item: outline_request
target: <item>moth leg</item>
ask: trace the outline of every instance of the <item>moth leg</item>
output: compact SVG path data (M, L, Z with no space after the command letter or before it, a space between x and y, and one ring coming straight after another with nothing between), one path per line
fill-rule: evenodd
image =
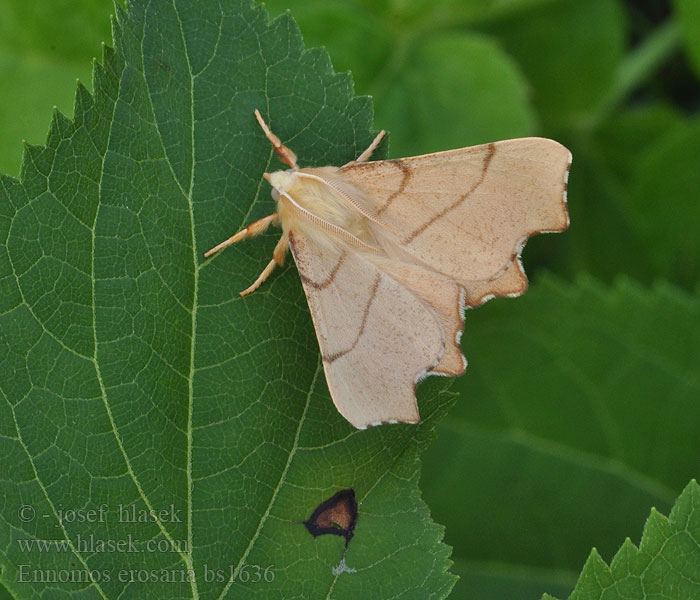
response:
M268 264L258 277L253 284L239 293L242 297L247 295L258 289L263 282L267 279L277 265L283 265L286 252L289 246L288 238L286 234L283 234L277 244L273 252L273 259Z
M286 254L289 248L289 239L286 233L281 236L273 252L273 259L279 266L283 266Z
M282 144L279 138L271 132L269 128L263 119L259 111L255 109L254 114L260 126L263 130L266 136L273 146L275 152L283 163L287 165L294 170L298 170L298 166L296 160L296 156L294 152Z
M343 166L347 166L356 163L363 162L368 160L383 138L385 134L385 130L381 130L374 139L367 149L362 152L355 160L351 161Z
M206 252L203 256L206 258L223 248L246 238L261 234L272 224L278 224L279 222L277 213L276 212L257 220L247 226L243 229Z

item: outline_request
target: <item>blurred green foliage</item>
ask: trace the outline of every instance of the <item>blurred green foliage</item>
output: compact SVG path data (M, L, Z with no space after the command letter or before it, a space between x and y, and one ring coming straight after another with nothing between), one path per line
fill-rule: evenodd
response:
M647 283L665 277L691 289L700 276L698 229L700 185L696 178L698 153L685 150L699 139L694 117L700 100L700 87L691 67L699 48L697 2L679 0L677 14L666 3L611 0L442 0L429 2L410 0L377 2L309 0L302 2L270 0L267 4L274 15L291 8L309 46L326 45L337 70L352 70L358 92L374 95L377 125L391 131L390 155L402 156L527 135L549 136L569 146L574 156L570 188L572 228L565 236L533 240L526 254L529 264L544 263L565 277L582 270L608 281L621 272Z
M0 4L0 80L2 84L0 95L0 172L16 175L19 171L21 156L21 140L36 144L45 142L53 105L66 114L72 114L77 78L89 87L91 83L91 57L101 56L100 44L111 40L108 16L112 6L111 0L3 0Z
M674 477L663 478L656 450L673 438L673 432L658 433L652 424L655 409L662 418L674 409L673 421L696 431L700 424L692 409L669 407L663 382L674 381L692 401L700 397L697 363L700 352L694 337L684 340L681 355L673 352L687 322L697 331L700 258L700 4L695 0L654 1L582 0L268 0L267 7L274 16L290 8L309 46L326 46L337 71L352 70L357 93L374 95L377 127L391 131L390 155L396 157L527 135L549 136L569 146L574 156L569 188L571 229L563 235L537 237L530 242L523 258L534 288L523 301L497 301L469 317L464 342L473 369L455 385L464 396L439 431L439 439L426 458L425 495L438 522L447 524L446 541L455 547L456 572L463 576L453 593L454 598L537 598L544 590L565 597L575 581L585 556L594 544L609 558L627 535L637 539L651 502L665 511L697 467L698 437L688 434L687 463L675 464ZM69 114L77 76L89 85L89 59L100 52L99 41L108 40L109 0L5 0L0 8L0 171L18 173L21 139L43 142L54 103ZM572 379L559 378L556 392L539 386L549 374L545 351L525 359L535 337L529 318L551 337L545 345L555 363L565 350L572 355L557 368ZM640 447L625 449L604 446L623 429L609 414L621 406L633 416L637 402L643 405L644 430L633 417L624 438ZM596 387L601 375L626 377L630 386ZM605 430L596 434L584 419L593 413ZM481 357L503 353L502 362L480 365ZM586 347L585 361L578 365L574 340ZM584 478L597 481L592 488L572 485ZM640 322L646 336L643 343L633 337ZM541 278L543 271L555 272L563 281ZM517 462L527 454L542 467ZM513 371L518 375L503 382L498 375ZM606 361L596 360L596 347L605 352ZM618 283L621 275L637 283ZM565 479L566 495L556 486Z
M696 0L675 0L673 7L663 2L625 2L618 0L417 0L270 0L266 5L273 16L290 8L309 46L326 46L338 71L352 70L357 92L374 96L377 126L391 131L390 155L402 156L527 135L552 137L571 147L574 157L570 189L572 226L567 235L532 240L525 257L530 266L542 264L569 278L573 272L587 272L608 282L621 272L647 283L663 277L691 290L700 277L700 202L700 177L696 168L700 130L696 114L700 99L700 14ZM53 104L70 115L76 75L89 86L91 57L100 53L99 41L109 40L109 0L64 0L48 3L37 0L7 0L0 8L0 72L4 86L0 101L0 171L17 174L21 155L19 141L43 142Z

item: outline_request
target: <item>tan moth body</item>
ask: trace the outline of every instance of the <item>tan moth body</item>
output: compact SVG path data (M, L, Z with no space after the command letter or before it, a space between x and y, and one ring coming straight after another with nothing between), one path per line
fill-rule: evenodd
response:
M383 130L359 158L341 167L298 168L294 153L280 143L255 110L258 121L289 170L265 174L277 204L277 212L254 223L206 253L206 257L225 246L265 230L271 224L279 224L283 230L272 259L258 279L242 295L254 291L284 259L287 248L291 248L303 284L318 339L329 389L338 411L357 428L389 422L419 422L415 396L415 383L428 374L460 375L466 364L459 345L465 307L477 306L493 296L515 296L524 293L528 283L520 263L520 254L527 238L537 233L564 231L568 225L565 187L572 156L565 147L549 139L524 138L401 159L366 162L384 134Z

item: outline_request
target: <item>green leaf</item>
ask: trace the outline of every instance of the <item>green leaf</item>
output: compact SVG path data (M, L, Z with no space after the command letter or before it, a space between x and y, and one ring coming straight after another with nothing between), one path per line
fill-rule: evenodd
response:
M577 0L564 1L539 6L526 13L517 13L511 18L489 25L484 30L499 37L506 50L520 65L532 86L534 103L548 132L577 127L607 91L616 73L616 69L623 55L625 36L623 14L620 3L610 0L590 0L584 3Z
M566 236L555 236L549 239L535 238L529 252L544 244L551 246L550 259L560 274L567 276L572 272L572 265L605 281L611 281L621 273L647 284L669 274L667 266L653 258L654 252L642 231L633 199L637 176L645 176L639 169L640 154L662 142L671 131L680 131L687 127L687 119L667 105L658 104L641 109L636 108L618 112L603 121L595 136L573 144L575 159L569 183L569 208L573 225ZM668 198L669 204L677 200Z
M617 64L614 76L606 93L600 97L596 104L583 121L576 123L576 128L583 133L588 133L595 130L621 105L636 91L645 84L649 84L652 77L676 52L679 37L678 28L674 21L669 21L655 29L648 35Z
M325 45L329 50L335 67L340 70L351 70L358 90L378 95L379 104L401 74L412 69L415 46L420 46L425 36L442 35L457 31L464 33L475 23L520 14L536 6L553 4L562 0L422 0L381 1L373 0L305 0L294 5L294 15L308 45ZM265 3L273 15L278 15L289 9L287 0L269 0ZM447 57L441 55L433 66L440 65ZM423 95L429 94L430 90L422 90Z
M390 52L396 31L390 26L385 15L381 14L381 10L374 2L372 7L362 7L354 0L306 0L293 6L295 19L298 23L307 46L323 46L327 48L336 70L341 71L351 70L353 79L358 89L363 92L371 92L372 83L377 73L381 71ZM272 15L278 15L289 9L289 2L285 0L272 0L265 3Z
M565 236L538 236L528 246L528 256L537 256L541 248L547 248L546 260L559 274L569 277L573 270L590 273L606 282L622 274L648 284L663 277L691 289L697 280L698 250L694 233L696 198L700 192L692 165L692 147L697 149L700 131L694 121L667 104L657 103L619 111L604 120L594 135L578 138L571 143L574 159L569 185L569 204L572 226Z
M89 81L90 71L88 60L99 49L99 44L109 33L108 22L105 16L112 7L112 2L105 0L55 0L51 2L41 2L21 0L6 0L0 4L0 72L2 76L3 92L0 96L0 172L16 174L19 170L21 153L20 140L25 139L35 144L45 139L51 107L55 105L64 110L71 108L75 90L75 78Z
M435 23L447 28L457 25L464 26L469 26L475 23L508 17L525 12L530 9L535 7L551 5L562 0L406 0L394 4L394 11L406 13L416 13L421 16L424 21Z
M377 106L377 119L392 132L391 147L393 156L405 156L488 142L497 139L512 138L530 134L534 127L534 115L527 100L527 86L515 63L506 56L494 41L484 36L469 34L443 34L429 37L417 49L407 68Z
M2 584L0 584L0 600L14 600L13 596L12 596Z
M691 600L700 596L700 583L697 578L700 571L700 486L692 479L678 498L668 518L653 509L646 523L639 547L635 547L628 537L608 566L594 548L585 565L575 589L568 600L582 600L590 598L600 598L606 600L643 600L650 597L680 600ZM552 597L545 594L544 599Z
M597 146L595 150L603 155L603 159L619 181L626 182L631 181L638 172L639 150L650 148L662 141L670 131L679 130L687 127L687 119L681 112L669 105L660 103L646 105L642 108L636 107L617 112L605 121L596 135Z
M404 156L531 134L536 123L528 95L530 90L517 65L492 38L465 31L455 31L455 23L467 24L473 20L504 12L523 11L528 6L553 0L524 0L455 4L448 0L436 4L411 1L391 4L387 6L358 2L322 2L311 0L294 9L306 38L329 46L336 67L351 70L359 88L376 96L377 122L391 132L391 147L393 156ZM283 1L273 0L272 5L279 13L286 5Z
M700 221L700 172L697 167L697 158L700 154L700 120L696 119L670 131L659 142L641 152L637 162L631 200L636 224L652 254L656 273L691 288L700 280L700 242L697 225Z
M642 281L650 282L655 276L649 251L632 219L633 211L630 206L630 178L621 179L613 169L614 163L607 160L605 144L596 140L571 145L574 158L568 186L569 211L572 225L564 236L538 236L528 245L527 256L539 256L543 254L551 267L555 268L558 274L568 277L577 272L589 273L605 281L612 281L622 273Z
M667 512L679 490L697 473L697 450L700 446L700 376L696 367L700 348L700 296L687 294L665 284L649 289L621 280L612 289L584 278L572 285L548 276L537 280L520 300L494 300L480 309L479 319L468 316L462 344L469 363L466 374L452 386L460 391L459 401L438 428L438 438L425 455L422 488L435 519L446 525L446 540L454 546L455 572L463 577L455 588L452 598L514 599L526 584L532 598L546 591L565 596L593 545L605 556L612 556L622 540L636 530L652 506ZM542 583L537 591L531 582Z
M672 3L680 25L684 40L685 48L686 52L691 64L694 68L696 74L700 77L700 4L694 0L673 0Z
M21 157L21 140L25 139L31 142L39 142L45 139L47 126L52 105L67 109L71 107L74 96L76 76L89 79L90 69L85 65L66 62L59 59L50 60L43 56L31 55L18 56L13 52L0 48L0 71L3 75L3 92L0 96L0 172L15 174L19 172Z
M417 489L418 457L450 399L439 380L422 384L418 398L424 423L355 431L333 408L324 380L313 329L295 268L281 270L245 301L237 295L267 264L278 233L270 233L204 262L202 252L273 207L261 174L278 166L252 114L258 106L279 136L297 151L301 164L342 163L356 156L372 140L370 101L353 96L349 76L335 74L324 51L304 51L296 26L288 15L269 24L265 12L245 1L153 3L141 0L131 3L128 14L117 8L113 44L94 71L94 96L78 86L73 121L55 112L46 145L26 147L20 179L0 178L0 399L2 584L16 597L156 598L291 597L445 598L454 582L441 527L433 523ZM342 537L312 538L301 523L321 502L343 487L355 489L360 515L344 561L354 572L332 573L344 553ZM45 552L33 542L56 540Z
M0 9L0 46L21 54L39 54L56 59L69 60L73 61L86 55L92 55L109 32L108 22L104 18L112 9L113 3L108 0L54 0L50 2L39 2L23 0L5 0Z

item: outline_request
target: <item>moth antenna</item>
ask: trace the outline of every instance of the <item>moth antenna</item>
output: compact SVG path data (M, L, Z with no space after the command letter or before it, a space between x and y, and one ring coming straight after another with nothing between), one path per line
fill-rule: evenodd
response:
M381 252L381 250L364 242L359 238L348 231L314 214L298 204L289 194L282 192L279 197L288 201L294 211L303 216L319 227L336 234L353 244L359 247L375 252Z
M263 130L267 138L271 143L275 152L283 163L287 165L294 170L298 170L298 167L295 153L290 149L281 143L280 139L274 134L271 131L263 119L259 111L255 109L254 114L260 126Z

